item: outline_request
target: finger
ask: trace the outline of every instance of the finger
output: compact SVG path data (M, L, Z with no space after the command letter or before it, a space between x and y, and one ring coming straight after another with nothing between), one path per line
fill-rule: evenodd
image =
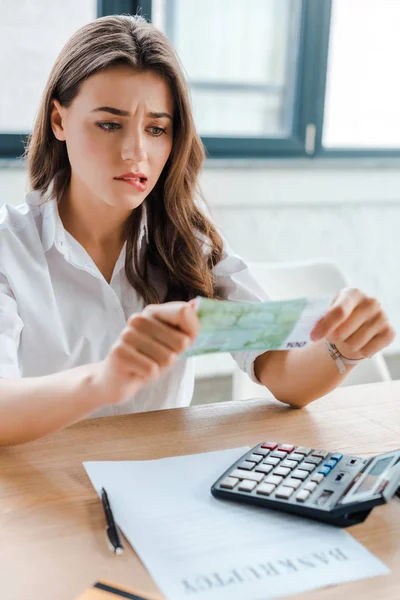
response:
M132 315L128 320L128 326L130 329L132 336L134 335L134 330L138 331L154 339L171 350L176 353L180 353L184 351L191 341L190 337L180 331L176 328L166 324L151 317L147 317L143 314L136 315Z
M395 336L395 332L389 324L388 327L378 335L373 338L370 342L360 349L360 353L367 358L369 358L390 344L394 340Z
M129 345L123 344L119 344L113 351L114 357L117 361L119 366L123 366L127 373L134 375L136 375L142 379L147 380L157 377L160 372L160 367L156 362L143 355Z
M183 309L182 308L181 315L182 320L181 323L181 329L187 333L190 337L192 342L196 338L200 330L200 322L197 313L196 305L189 305Z
M350 289L344 289L339 294L324 317L317 322L311 333L311 339L315 341L327 337L333 330L346 321L362 297L364 295L358 290Z
M162 368L166 367L171 365L177 357L177 354L157 341L148 336L137 331L133 332L129 330L123 332L122 339L124 344L131 347L141 354L149 358L157 363Z
M376 299L365 297L361 301L356 307L345 322L341 325L335 328L329 335L329 341L345 341L362 328L364 324L369 324L376 319L378 320L383 318L384 314L381 309L381 305Z
M343 341L352 352L357 352L372 340L376 336L380 334L384 330L388 324L387 316L381 313L380 313L372 319L366 322L357 330L353 334L346 338L337 338L338 340ZM330 340L336 341L336 337L330 336Z
M193 340L198 334L200 326L195 306L192 306L185 302L172 302L159 305L153 305L146 307L145 312L150 314L155 318L165 323L179 328L182 332L186 334Z

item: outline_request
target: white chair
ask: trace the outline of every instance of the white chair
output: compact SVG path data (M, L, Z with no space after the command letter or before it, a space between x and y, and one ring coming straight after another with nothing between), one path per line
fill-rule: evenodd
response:
M334 263L325 261L317 262L283 263L249 263L249 267L261 286L265 288L272 300L280 300L298 297L322 295L329 294L336 295L341 288L349 287L349 283L344 275ZM387 381L391 379L389 371L382 355L378 353L370 359L357 365L340 385L344 386ZM265 388L252 382L247 375L236 368L233 375L233 399L238 400L254 397L269 397L273 395Z

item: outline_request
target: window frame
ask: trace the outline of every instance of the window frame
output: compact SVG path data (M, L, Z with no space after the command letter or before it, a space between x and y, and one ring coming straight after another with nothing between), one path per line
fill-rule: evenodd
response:
M140 14L150 21L151 21L152 11L151 12L152 0L97 0L97 17L119 14L129 14L131 15Z
M208 156L212 158L301 158L314 155L322 139L323 108L325 91L326 70L329 41L329 30L331 10L331 0L303 0L299 15L300 19L299 50L297 58L292 133L289 137L264 138L258 137L232 137L202 136L202 140L206 148Z
M230 159L247 159L342 158L400 157L400 149L368 148L324 148L322 142L325 96L327 73L332 0L301 0L299 52L297 58L292 135L280 138L201 136L209 158ZM115 14L141 14L151 22L152 0L97 0L97 17ZM21 159L30 134L20 133L12 134L0 133L0 159ZM173 34L170 23L174 0L169 0L169 18L166 26L170 28L169 34ZM296 3L300 0L291 0Z

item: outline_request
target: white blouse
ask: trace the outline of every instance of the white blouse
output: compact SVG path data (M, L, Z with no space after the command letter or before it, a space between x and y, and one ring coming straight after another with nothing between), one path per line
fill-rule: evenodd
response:
M6 204L0 208L0 378L12 378L42 376L86 364L103 360L125 326L128 316L144 309L144 302L128 282L124 270L126 248L125 244L115 266L109 285L85 249L64 228L59 215L57 202L53 199L44 200L37 191L26 194L25 202L17 206ZM190 405L194 386L193 359L179 359L161 378L148 384L125 402L105 407L91 416L106 416ZM216 282L227 299L246 301L269 300L241 258L232 252L224 241L223 259L214 269ZM239 366L255 381L254 360L261 352L233 353ZM140 240L140 249L147 242L146 211L143 211Z

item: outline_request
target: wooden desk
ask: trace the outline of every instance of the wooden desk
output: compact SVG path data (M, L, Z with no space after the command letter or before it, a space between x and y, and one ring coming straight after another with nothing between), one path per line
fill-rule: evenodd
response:
M400 446L400 381L388 383L342 388L302 410L292 410L279 403L262 400L232 402L85 421L44 440L13 448L0 448L0 594L1 600L71 600L93 582L102 578L157 593L156 586L127 542L125 556L115 557L106 546L102 507L82 466L83 460L114 460L151 459L255 444L267 438L304 445L366 455L394 449ZM393 570L390 575L320 590L296 597L327 599L349 597L353 598L398 599L400 594L400 499L394 498L389 505L374 509L365 523L351 528L350 532Z

